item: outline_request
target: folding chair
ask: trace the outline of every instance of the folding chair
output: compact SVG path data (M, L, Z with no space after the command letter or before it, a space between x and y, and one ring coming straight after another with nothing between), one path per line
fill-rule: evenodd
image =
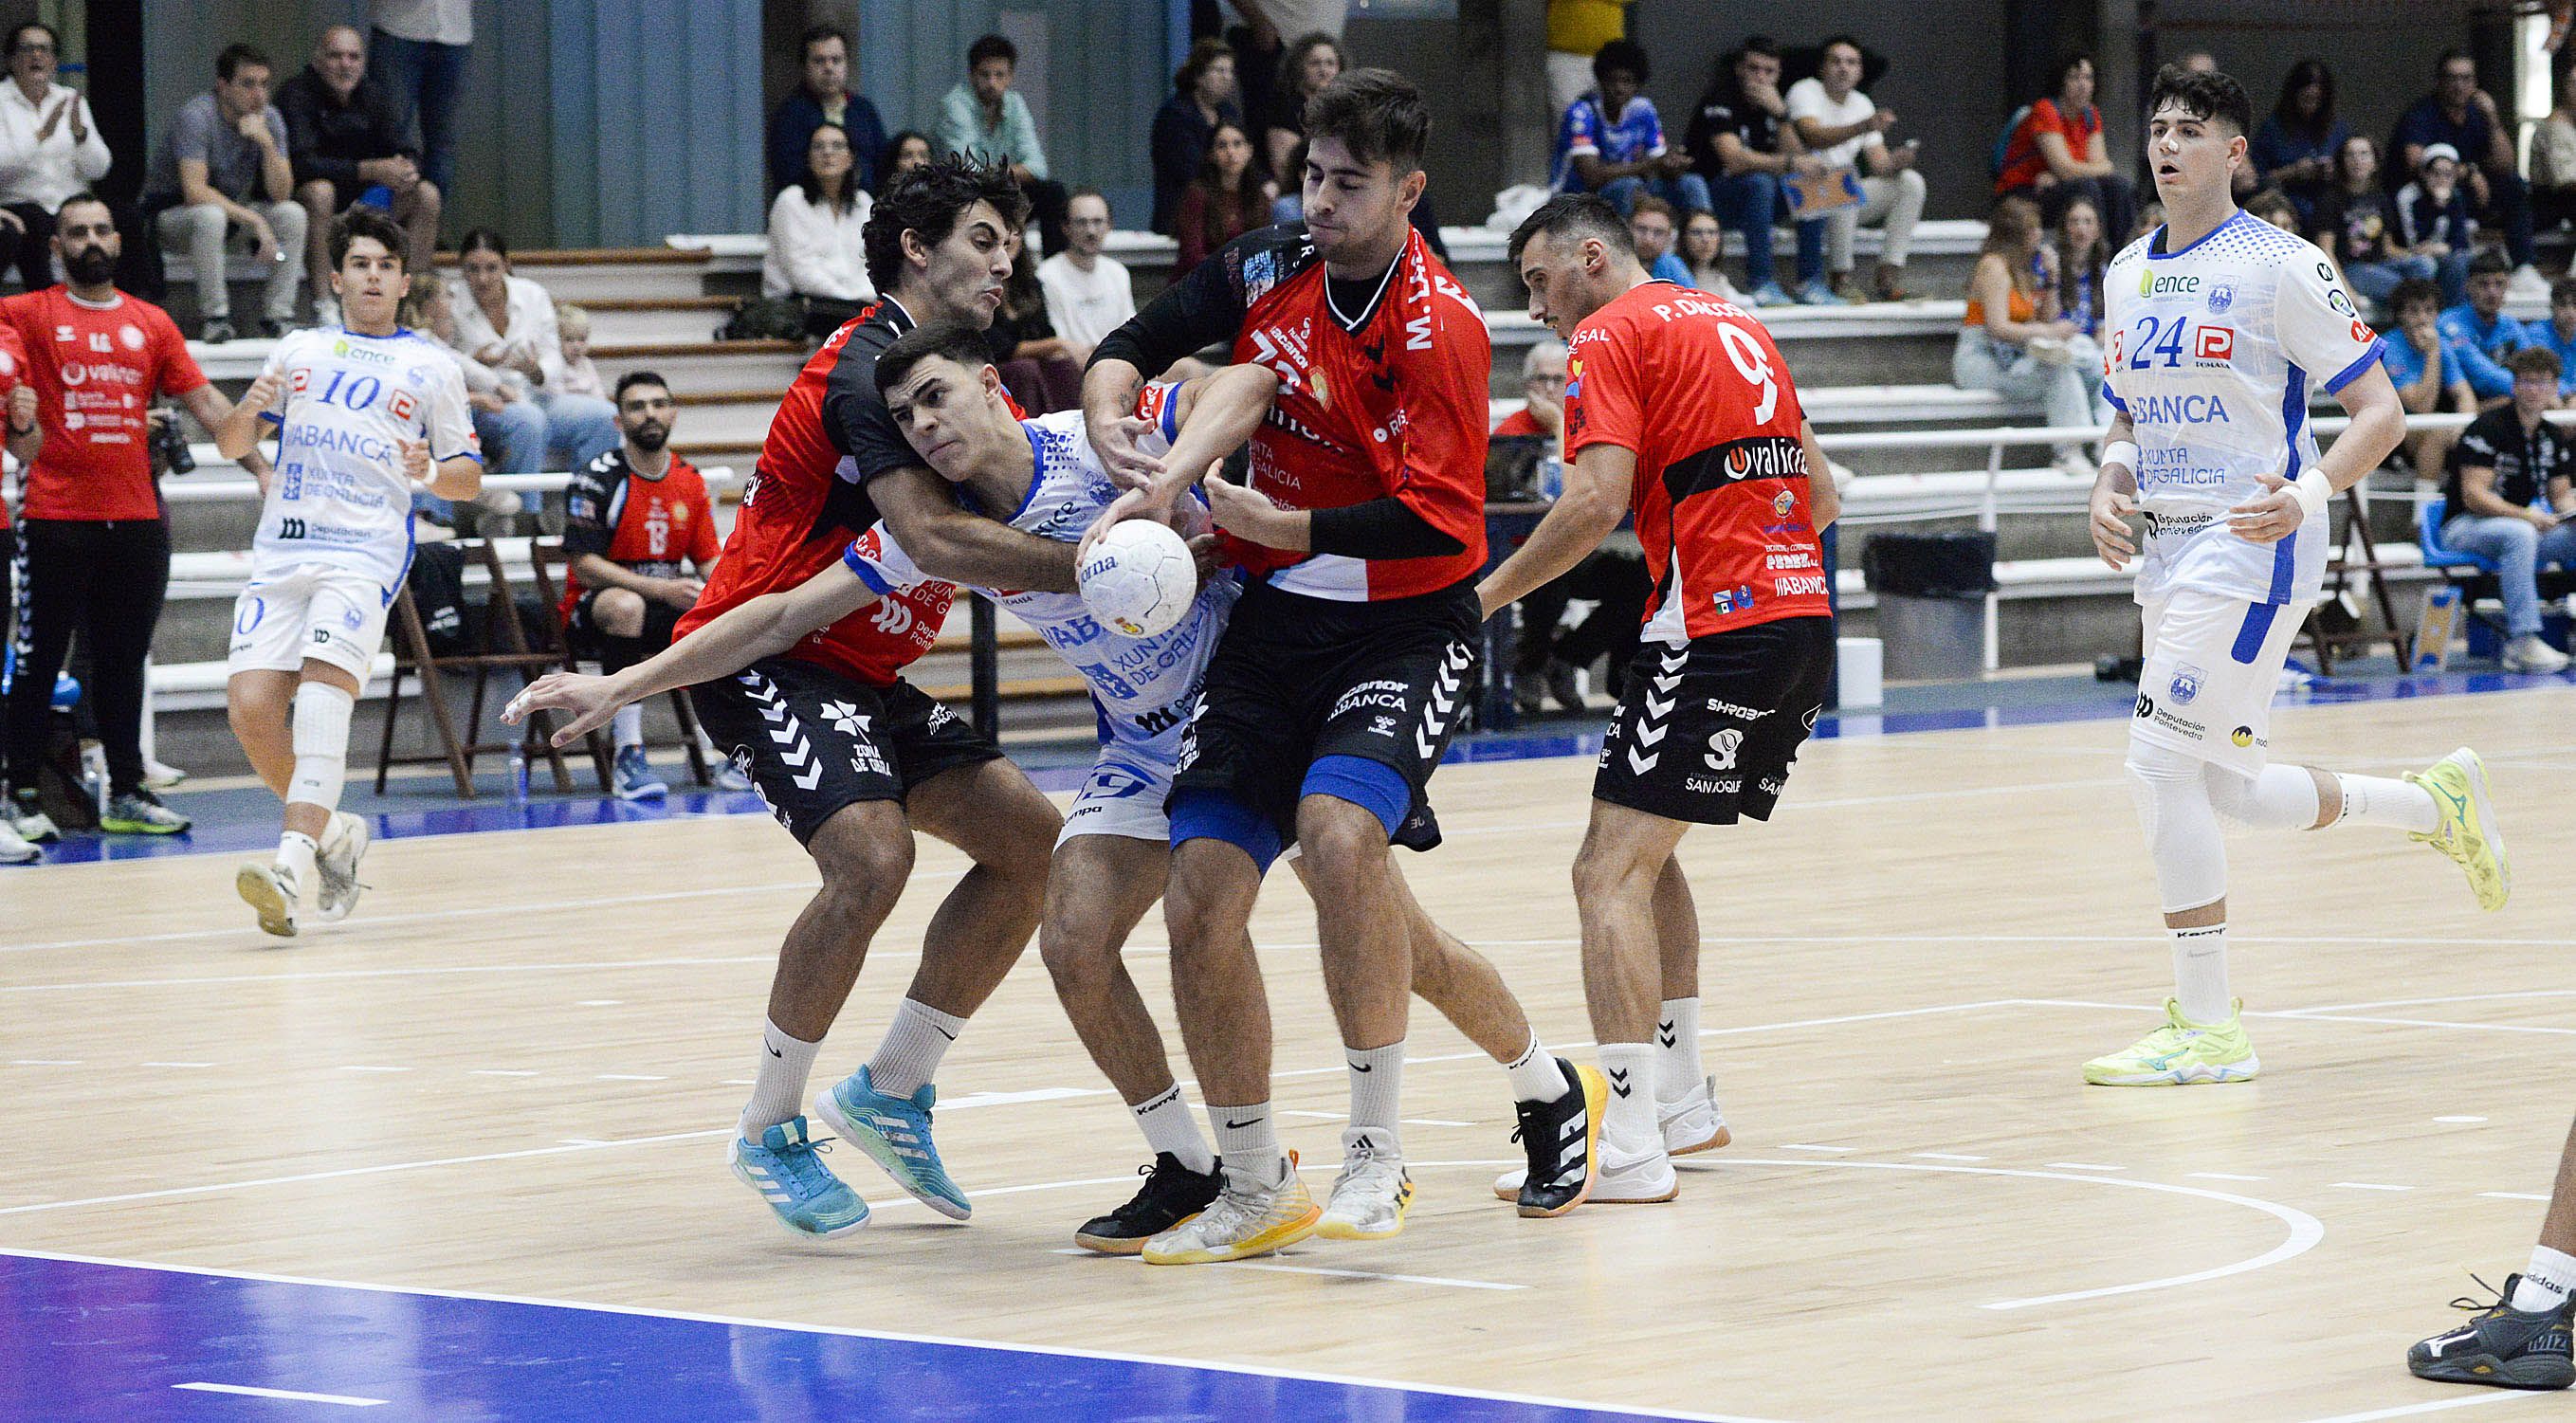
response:
M375 782L376 792L383 794L391 764L435 761L442 755L397 758L391 754L407 671L416 676L460 798L474 799L473 764L478 755L506 753L514 743L470 741L461 736L439 674L444 672L471 673L474 682L466 728L479 733L491 677L496 672L517 672L523 685L540 673L562 665L561 639L545 649L531 649L519 620L514 592L504 565L490 540L472 539L451 544L485 569L489 579L479 644L490 651L442 656L433 649L407 580L395 597L392 613L396 660L384 717ZM570 792L572 785L563 757L551 744L552 713L532 713L516 742L526 754L542 754L551 766L557 792Z
M556 644L564 648L563 668L580 671L561 612L563 581L555 577L554 564L560 559L568 572L570 560L559 538L531 541L531 573ZM706 743L686 688L674 688L668 695L694 781L702 788L714 784L704 750ZM586 734L587 747L602 791L612 789L613 749L598 730Z

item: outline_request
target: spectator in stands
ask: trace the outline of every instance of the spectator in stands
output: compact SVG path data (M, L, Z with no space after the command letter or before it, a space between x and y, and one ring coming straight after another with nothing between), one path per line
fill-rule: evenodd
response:
M1595 84L1593 61L1605 45L1626 39L1626 6L1623 0L1546 0L1547 45L1546 64L1550 111L1561 114Z
M1238 105L1254 126L1249 130L1262 139L1262 126L1284 94L1291 91L1289 57L1297 46L1291 42L1319 32L1338 42L1346 27L1350 0L1226 0L1243 22L1225 28L1222 37L1236 55L1239 85ZM1272 167L1266 142L1261 142L1257 158L1266 170Z
M2011 131L1995 190L1998 196L2025 195L2037 199L2044 219L2053 224L2066 203L2081 195L2092 200L2110 231L2126 231L2132 218L2136 190L2110 160L2099 109L2094 105L2095 67L2090 57L2078 54L2060 61L2051 94L2035 102Z
M1640 90L1651 74L1644 49L1630 41L1617 40L1603 46L1592 63L1597 86L1564 110L1557 139L1554 186L1560 192L1598 192L1626 214L1640 193L1651 191L1679 209L1709 210L1711 203L1707 180L1690 170L1690 154L1668 147L1656 107Z
M1629 226L1639 260L1653 278L1686 287L1691 286L1689 266L1674 251L1676 237L1674 212L1670 204L1650 194L1636 197L1629 214Z
M2576 277L2561 277L2552 283L2549 320L2524 323L2533 346L2550 350L2561 359L2561 371L2559 391L2561 408L2576 408Z
M473 0L374 0L372 46L378 75L395 101L398 130L418 130L421 177L442 193L453 190L456 118L473 33Z
M780 190L771 204L762 279L764 297L802 299L807 335L825 337L874 301L876 294L865 272L863 230L874 201L859 183L851 136L836 123L818 124L808 144L807 167L797 181Z
M2437 63L2436 89L2408 108L2396 124L2389 148L2396 166L2393 182L2414 180L2436 146L2447 146L2462 166L2462 182L2474 207L2500 224L2514 265L2513 280L2517 291L2538 298L2546 286L2534 266L2534 228L2528 188L2517 171L2512 129L2500 120L2494 100L2478 83L2475 63L2464 49L2445 52Z
M2446 511L2440 534L2444 546L2493 560L2509 638L2501 657L2505 671L2551 673L2567 669L2570 658L2544 642L2537 574L2542 565L2576 566L2576 491L2571 491L2570 476L2576 473L2576 440L2544 417L2558 402L2561 362L2553 351L2532 346L2510 355L2511 400L2473 420L2447 452Z
M403 326L421 333L449 351L459 363L468 391L468 407L490 474L542 473L548 451L548 425L543 411L499 371L464 352L450 287L432 270L413 275L399 317ZM415 495L415 508L431 525L444 528L453 524L452 505L425 492ZM517 494L496 490L487 484L476 502L488 512L514 514L522 507Z
M280 337L294 317L306 251L306 212L294 199L285 120L269 101L272 66L262 51L237 43L217 56L215 88L183 104L155 155L145 187L145 210L155 212L161 246L188 255L193 263L203 340L215 344L235 339L226 278L226 256L236 237L247 244L268 275L261 336Z
M862 185L879 198L902 174L931 162L932 148L930 139L917 131L907 130L898 133L888 141L876 165L876 177L872 185L863 181Z
M2165 214L2161 202L2150 200L2141 204L2137 215L2120 245L2146 237L2164 224Z
M2105 312L2103 277L2113 254L2103 228L2101 216L2088 199L2071 201L2062 212L2058 229L2055 262L2058 272L2059 313L2082 335L2101 340L2100 324Z
M1691 213L1684 221L1679 250L1692 287L1718 295L1729 301L1739 300L1738 292L1724 273L1722 262L1724 230L1714 213Z
M1198 40L1175 75L1175 94L1159 109L1151 128L1150 149L1154 180L1153 231L1177 237L1180 198L1197 177L1217 125L1230 122L1240 129L1245 121L1236 101L1236 57L1222 40Z
M1860 225L1883 227L1883 243L1872 286L1873 296L1885 302L1911 299L1902 282L1913 231L1920 219L1926 196L1925 180L1915 166L1919 142L1890 147L1883 136L1898 121L1894 110L1882 110L1859 88L1865 68L1865 54L1857 38L1838 34L1824 41L1816 74L1792 84L1785 97L1788 115L1802 146L1830 170L1851 169L1860 184L1862 199L1826 210L1824 220L1830 281L1837 294L1851 295L1845 288L1855 265L1853 236Z
M2446 296L2455 300L2464 293L2467 252L2437 255L2405 244L2395 202L2379 183L2375 141L2365 135L2349 135L2337 150L2334 182L2318 199L2313 215L2313 239L2340 263L2348 286L2367 301L2385 305L2401 281L2411 278L2438 279Z
M308 66L280 87L276 102L286 124L295 196L307 214L307 270L314 276L317 324L337 325L338 317L330 286L328 245L331 222L343 210L365 200L384 206L407 233L406 270L427 271L432 267L442 207L442 190L426 178L387 89L368 75L363 37L354 26L336 25L324 29Z
M0 244L0 256L15 266L23 288L34 291L53 284L52 259L53 212L64 201L105 177L113 159L83 94L55 82L59 40L48 25L30 21L12 30L5 53L11 83L0 85Z
M1026 100L1012 88L1017 62L1017 48L1004 36L987 33L968 48L968 79L952 87L942 99L935 141L937 151L960 153L984 163L1005 165L1030 201L1046 253L1063 249L1066 187L1050 179L1046 156Z
M876 191L877 157L888 149L883 122L871 100L850 90L851 49L848 35L836 26L818 23L805 31L801 39L802 81L799 88L782 100L768 122L765 148L770 189L773 193L799 180L805 168L811 131L827 121L841 126L851 144L858 164L857 186Z
M1821 221L1796 223L1798 295L1794 298L1778 284L1773 258L1773 227L1791 212L1783 184L1793 175L1813 177L1824 165L1805 155L1794 130L1785 123L1788 108L1779 88L1781 61L1777 45L1764 36L1751 36L1732 54L1719 57L1710 88L1702 95L1684 146L1726 226L1743 235L1747 260L1746 294L1756 306L1779 306L1795 301L1838 304L1825 282L1824 228Z
M1264 116L1263 153L1268 170L1284 188L1298 181L1304 137L1304 108L1310 98L1337 77L1348 61L1335 35L1316 30L1300 36L1284 55Z
M1012 394L1030 416L1079 408L1083 367L1072 343L1057 333L1050 322L1046 294L1037 273L1039 262L1016 230L1008 238L1013 267L992 323L985 333L986 349Z
M2314 227L2319 203L2335 185L2335 161L2351 131L2335 112L2334 75L2321 59L2304 58L2292 66L2275 107L2251 140L2248 167L2264 185L2279 188L2297 207L2303 227Z
M2529 152L2529 182L2536 226L2555 230L2576 222L2576 70L2567 70L2559 75L2556 106L2534 129Z
M1189 271L1234 237L1268 224L1273 194L1260 179L1249 134L1241 125L1226 120L1215 127L1197 176L1184 192L1176 215L1177 272Z
M2503 314L2512 270L2505 256L2491 250L2479 253L2469 264L2465 299L2441 312L2438 328L2445 339L2459 345L2461 366L2480 402L2493 403L2512 396L2512 374L2503 362L2515 351L2531 343L2518 320Z
M2299 233L2302 221L2298 208L2285 194L2276 189L2265 189L2246 198L2243 207L2249 215L2293 234Z
M2388 301L2396 324L2387 332L2382 360L2409 414L2450 412L2474 413L2479 405L2459 362L2460 344L2446 340L2439 329L2440 293L2432 281L2411 277L2399 284ZM2421 430L2410 435L2406 443L2409 460L2420 478L2429 478L2453 436L2445 430Z
M2447 145L2434 145L2426 151L2416 178L2399 189L2393 201L2399 241L2409 250L2435 260L2448 304L2457 304L2464 292L2468 265L2475 252L2477 225L2467 195L2459 183L2460 165Z
M460 347L516 384L545 416L549 453L563 460L553 468L578 469L614 445L617 438L614 408L605 400L566 393L560 387L563 365L558 319L552 298L539 283L510 274L506 242L491 229L478 228L465 234L458 259L465 289L455 304Z
M2100 347L2060 313L2055 255L2043 241L2039 206L2016 195L1998 201L1989 220L1989 233L1972 274L1964 322L1954 353L1954 383L1961 388L1993 391L2015 402L2039 402L2051 427L2104 426L2109 414L2100 393ZM2092 466L2079 442L2057 446L2057 464L2070 473L2085 474Z
M1496 438L1542 437L1551 441L1561 441L1564 397L1568 378L1566 345L1551 335L1534 343L1525 353L1523 364L1524 407L1505 416L1490 433Z
M1106 197L1093 188L1078 188L1069 197L1066 222L1067 244L1064 250L1046 258L1036 269L1051 327L1067 343L1069 357L1082 364L1100 340L1136 313L1132 277L1122 263L1102 253L1113 224Z
M557 310L560 344L563 355L563 374L557 388L563 394L607 399L610 393L590 356L592 329L590 313L578 304L558 303Z

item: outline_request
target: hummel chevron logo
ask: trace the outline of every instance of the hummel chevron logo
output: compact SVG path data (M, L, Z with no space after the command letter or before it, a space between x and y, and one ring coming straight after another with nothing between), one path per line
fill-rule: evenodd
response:
M1631 748L1628 754L1628 759L1633 773L1641 775L1655 767L1660 760L1660 753L1651 756L1641 755L1637 749Z
M1632 1096L1632 1090L1628 1080L1629 1074L1624 1070L1613 1069L1607 1074L1613 1090L1620 1098Z
M1642 723L1637 726L1634 735L1636 740L1641 746L1651 747L1660 742L1669 732L1669 726Z
M1675 699L1668 698L1659 703L1651 693L1643 701L1643 706L1648 718L1659 720L1669 715L1677 704Z
M805 766L813 755L811 747L801 742L779 755L782 762L791 768L800 768Z
M1670 1020L1659 1023L1660 1042L1662 1046L1669 1049L1677 1046L1676 1024Z
M786 745L798 739L800 729L794 722L773 728L768 733L775 744Z

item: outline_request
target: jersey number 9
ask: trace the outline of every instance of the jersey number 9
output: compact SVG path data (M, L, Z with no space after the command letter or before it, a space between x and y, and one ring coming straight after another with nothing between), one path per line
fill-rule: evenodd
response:
M1776 411L1779 391L1775 373L1758 341L1751 334L1729 322L1721 321L1716 324L1720 339L1732 363L1745 380L1759 388L1759 399L1752 417L1754 425L1767 425Z

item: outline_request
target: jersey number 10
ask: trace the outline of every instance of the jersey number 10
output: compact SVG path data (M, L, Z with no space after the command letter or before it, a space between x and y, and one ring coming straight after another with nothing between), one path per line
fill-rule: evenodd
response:
M337 404L354 411L370 408L382 392L382 382L374 376L350 377L346 371L334 371L327 386L323 389L318 398L324 404Z

